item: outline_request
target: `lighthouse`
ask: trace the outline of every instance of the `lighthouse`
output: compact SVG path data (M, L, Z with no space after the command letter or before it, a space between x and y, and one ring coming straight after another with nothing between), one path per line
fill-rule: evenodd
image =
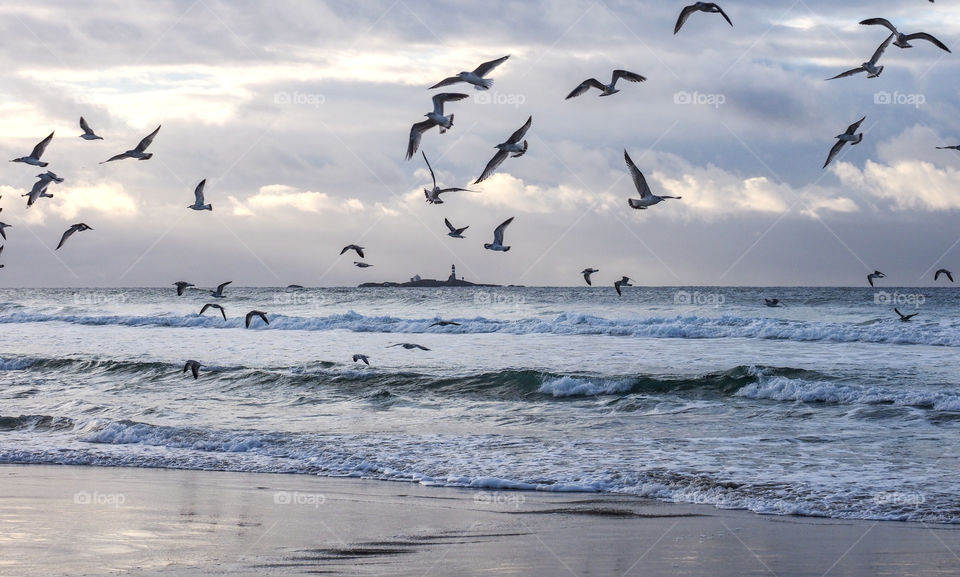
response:
M451 273L448 279L448 282L452 282L456 281L456 273L455 264L451 264Z

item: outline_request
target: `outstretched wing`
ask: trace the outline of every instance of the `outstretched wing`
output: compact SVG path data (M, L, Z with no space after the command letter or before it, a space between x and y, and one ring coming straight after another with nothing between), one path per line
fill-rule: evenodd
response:
M855 134L861 123L865 120L865 116L859 120L849 126L846 130L845 134L850 135Z
M509 55L490 61L484 63L478 66L473 72L476 76L483 77L495 68L507 60L511 56Z
M711 7L716 9L716 12L720 13L728 23L732 26L733 26L732 21L722 9L720 6L714 3L707 4Z
M494 243L502 245L503 241L504 233L507 226L513 221L514 217L510 217L505 221L498 226L494 231Z
M831 163L834 158L839 152L842 148L845 142L839 139L832 147L824 164L822 168L824 168ZM871 285L872 287L872 280Z
M636 189L640 194L642 199L652 196L652 193L642 173L633 162L626 150L624 150L624 158L632 177Z
M647 79L643 76L626 70L618 69L613 71L612 80L611 84L615 84L621 78L628 81L633 82L642 82Z
M432 99L434 107L434 112L437 114L443 115L443 104L446 102L461 100L470 96L468 94L460 93L440 93L433 96Z
M919 32L904 36L904 40L908 42L911 40L920 39L926 40L930 42L939 48L949 53L951 52L949 48L939 40L933 36L927 33L923 32Z
M507 157L508 153L505 151L499 150L491 159L486 166L482 174L473 184L477 184L488 178Z
M434 187L438 186L437 185L434 171L433 171L431 166L425 154L425 152L421 151L423 157L427 165L430 172Z
M875 65L896 35L895 33L891 33L887 38L876 50L872 56L869 63Z
M151 133L140 141L135 150L140 152L144 152L151 144L154 138L159 131L161 127L159 124L158 127Z
M204 205L204 190L206 179L203 179L196 187L194 192L195 196L195 203L198 205Z
M886 18L870 18L859 22L860 25L880 25L885 27L895 34L897 30Z
M81 117L80 120L80 126L82 130L83 130L85 134L94 134L93 130L90 127L83 117Z
M530 127L532 123L532 114L525 123L510 136L506 142L513 144L519 142L524 136Z
M600 82L594 78L591 78L584 81L568 94L565 99L569 99L581 95L592 87L600 89L601 91L605 89L605 86Z
M445 79L428 88L429 89L433 89L437 88L451 85L463 81L459 76L453 76Z
M54 132L50 132L52 133L49 135L36 145L33 150L31 156L36 159L40 159L46 148L54 136Z
M865 71L864 66L859 66L861 67L854 68L841 73L833 77L826 79L827 80L837 79L854 75Z
M444 218L444 222L450 232L452 232L456 233L456 229L450 222L447 218Z
M431 128L435 125L430 119L413 124L411 128L406 156L407 160L411 159L419 147L423 132Z
M217 292L222 292L222 291L225 287L233 282L234 281L227 281L225 282L220 284L217 288Z
M675 25L674 34L677 34L689 17L693 12L697 11L696 5L691 5L685 7L681 12Z
M62 247L66 240L76 232L75 228L71 226L69 229L64 232L58 245L55 250L57 250Z

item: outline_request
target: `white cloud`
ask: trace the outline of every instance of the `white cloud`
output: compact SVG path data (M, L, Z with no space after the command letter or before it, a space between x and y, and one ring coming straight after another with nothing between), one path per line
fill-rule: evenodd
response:
M291 210L296 212L320 214L333 212L338 213L360 212L364 210L364 205L362 201L356 198L336 198L322 192L306 191L300 191L293 187L285 185L276 184L261 187L257 193L241 200L235 196L228 197L233 204L233 214L239 216L253 216L264 213Z

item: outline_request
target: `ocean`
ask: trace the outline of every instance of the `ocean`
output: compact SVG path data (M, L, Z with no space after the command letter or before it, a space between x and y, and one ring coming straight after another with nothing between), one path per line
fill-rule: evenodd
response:
M231 287L222 300L194 288L177 298L175 289L3 289L0 301L0 463L171 468L357 477L497 491L516 489L632 494L670 502L701 503L765 514L955 523L960 519L960 292L953 288L627 288L619 298L611 286L566 288L292 289ZM244 328L243 315L251 309L265 310L271 323ZM181 371L187 358L202 362L199 380ZM213 311L197 315L205 301L224 305L228 320ZM355 353L369 354L370 366L350 360ZM901 323L893 307L918 316ZM768 308L762 299L776 297L786 306ZM461 326L429 326L438 319L457 321ZM416 342L430 351L389 346Z

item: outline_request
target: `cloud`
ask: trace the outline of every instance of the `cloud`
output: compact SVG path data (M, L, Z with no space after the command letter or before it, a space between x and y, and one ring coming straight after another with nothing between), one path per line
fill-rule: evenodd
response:
M288 211L317 214L326 213L342 213L361 212L365 209L363 202L356 198L348 198L344 199L332 197L326 193L310 191L300 191L293 187L279 184L261 186L257 193L241 200L235 196L227 196L233 204L233 214L237 216L254 216L266 213Z

